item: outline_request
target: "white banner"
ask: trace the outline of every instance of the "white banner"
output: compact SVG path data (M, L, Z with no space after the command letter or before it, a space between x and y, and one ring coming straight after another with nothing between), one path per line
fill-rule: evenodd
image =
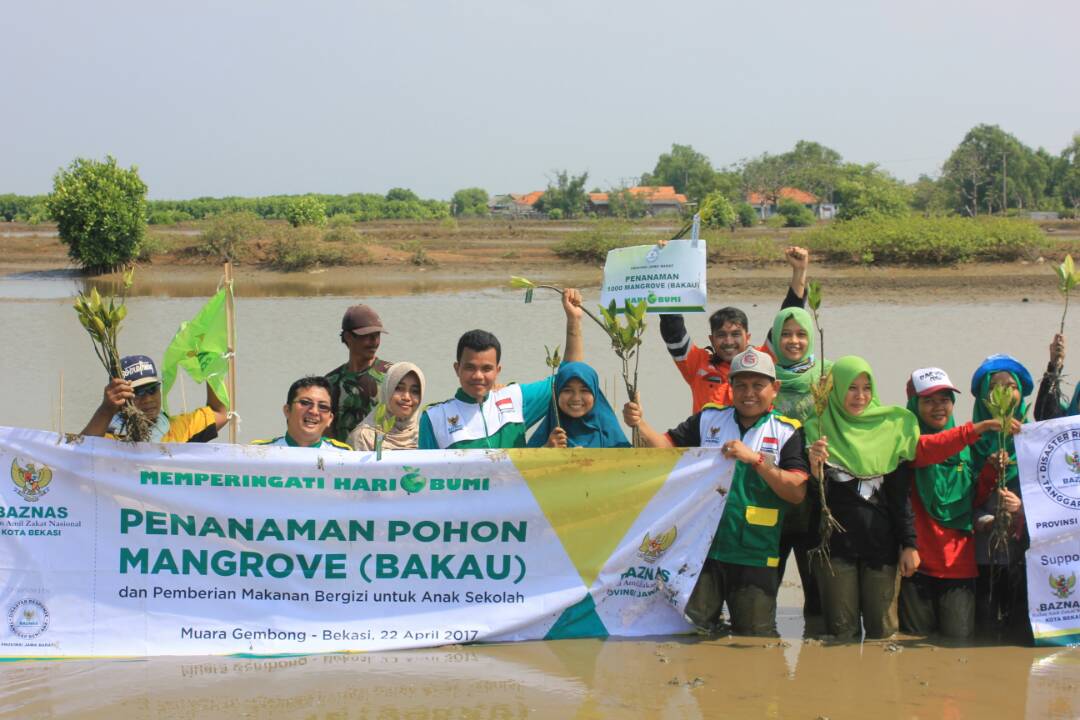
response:
M390 451L377 463L374 454L284 447L183 444L128 444L94 437L68 444L52 433L0 427L0 464L12 474L0 482L1 657L36 657L312 653L405 648L469 642L614 635L631 636L679 633L692 629L682 614L718 523L732 464L710 450Z
M1036 643L1042 645L1068 645L1080 642L1080 595L1076 581L1080 574L1080 417L1067 417L1026 425L1016 440L1016 451L1024 509L1031 545L1026 554L1029 614Z
M610 251L606 258L600 304L606 308L613 300L621 313L626 300L635 304L643 300L648 301L648 313L683 313L704 312L707 300L706 273L706 243L701 240L672 240L662 248L656 245L631 246Z

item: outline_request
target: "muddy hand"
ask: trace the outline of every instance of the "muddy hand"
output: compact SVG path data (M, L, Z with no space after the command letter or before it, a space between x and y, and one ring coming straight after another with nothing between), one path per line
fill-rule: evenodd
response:
M1061 334L1055 334L1049 346L1050 356L1050 365L1059 368L1063 366L1065 358L1065 336Z

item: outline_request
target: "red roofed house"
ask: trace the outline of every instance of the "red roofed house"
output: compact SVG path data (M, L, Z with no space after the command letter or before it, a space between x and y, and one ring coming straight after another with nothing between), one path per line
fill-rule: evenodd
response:
M534 191L526 194L518 194L512 193L492 196L488 203L489 212L493 215L498 215L518 217L536 217L540 214L535 206L538 200L544 195L544 191Z
M834 217L836 212L835 204L823 203L814 195L800 189L789 187L780 188L776 202L760 193L752 192L747 197L747 201L755 210L761 219L767 219L777 213L779 200L788 199L793 200L812 210L818 219L830 219Z
M674 186L636 186L627 189L631 194L641 198L645 201L647 214L654 215L669 213L680 214L688 201L684 194L676 193ZM588 204L588 210L598 215L611 215L609 193L589 193Z

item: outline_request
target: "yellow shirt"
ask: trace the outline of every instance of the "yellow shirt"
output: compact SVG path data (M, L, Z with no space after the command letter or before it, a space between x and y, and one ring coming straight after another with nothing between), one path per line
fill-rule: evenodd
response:
M167 443L208 442L217 437L216 415L209 406L203 406L190 413L168 417L168 428L163 436L157 441ZM112 433L106 433L104 437L112 439L123 439Z

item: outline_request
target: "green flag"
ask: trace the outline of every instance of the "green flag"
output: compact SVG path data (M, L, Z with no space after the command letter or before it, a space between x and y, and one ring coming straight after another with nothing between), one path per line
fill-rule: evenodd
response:
M164 410L168 410L167 396L175 381L178 367L183 367L197 384L207 383L228 409L231 405L225 381L228 371L228 341L226 303L228 288L222 288L206 304L192 320L182 323L164 354L162 365L162 395Z

